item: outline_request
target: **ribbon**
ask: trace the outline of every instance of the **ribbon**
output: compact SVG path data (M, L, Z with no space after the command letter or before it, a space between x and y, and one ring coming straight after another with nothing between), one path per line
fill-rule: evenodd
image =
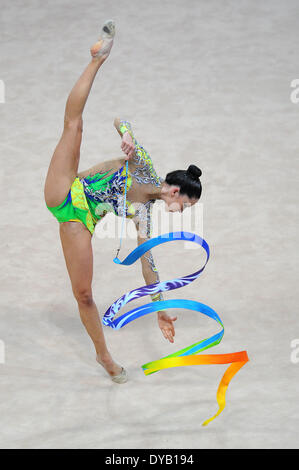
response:
M114 319L115 316L122 307L133 300L143 296L179 288L189 284L199 277L205 268L210 256L209 246L206 241L196 234L182 231L163 234L147 241L137 247L121 262L117 256L113 261L117 264L125 266L131 265L145 253L154 247L170 241L184 240L196 243L202 246L206 254L206 259L201 269L189 275L140 287L125 294L115 301L106 311L102 320L103 324L115 329L119 329L140 317L153 312L174 308L182 308L197 311L215 320L221 328L219 332L206 339L202 340L165 357L142 365L145 376L167 368L193 365L222 364L231 364L225 372L220 382L216 396L219 408L216 414L201 424L205 426L223 411L226 403L225 399L226 391L231 380L238 371L249 360L246 351L227 354L199 355L199 353L219 344L224 334L224 326L218 314L210 307L200 302L186 299L175 299L151 302L131 310Z

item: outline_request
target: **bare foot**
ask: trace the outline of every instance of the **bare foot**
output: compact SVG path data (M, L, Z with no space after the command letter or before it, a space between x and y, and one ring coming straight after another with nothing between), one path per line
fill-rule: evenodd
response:
M98 41L90 48L91 55L94 59L99 58L105 60L109 55L113 44L113 40L115 35L115 22L112 20L106 20L103 26Z

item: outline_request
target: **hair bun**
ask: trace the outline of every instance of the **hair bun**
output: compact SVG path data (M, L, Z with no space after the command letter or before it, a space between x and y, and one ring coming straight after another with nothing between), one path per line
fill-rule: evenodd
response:
M189 165L188 170L187 168L187 173L192 179L197 180L202 175L202 171L195 165Z

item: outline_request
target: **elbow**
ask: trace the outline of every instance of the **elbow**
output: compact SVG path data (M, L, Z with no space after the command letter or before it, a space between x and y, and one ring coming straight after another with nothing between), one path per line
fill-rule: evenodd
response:
M121 122L121 118L117 117L115 117L114 121L114 125L118 130Z

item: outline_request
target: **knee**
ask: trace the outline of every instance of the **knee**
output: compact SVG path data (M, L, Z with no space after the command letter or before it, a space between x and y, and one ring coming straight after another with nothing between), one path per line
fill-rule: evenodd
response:
M70 118L66 115L65 114L64 121L64 128L65 130L69 130L77 132L82 132L83 130L83 121L82 116L80 116L76 118Z
M87 306L91 306L93 303L93 298L91 289L87 288L76 288L78 289L73 289L73 292L78 304Z

